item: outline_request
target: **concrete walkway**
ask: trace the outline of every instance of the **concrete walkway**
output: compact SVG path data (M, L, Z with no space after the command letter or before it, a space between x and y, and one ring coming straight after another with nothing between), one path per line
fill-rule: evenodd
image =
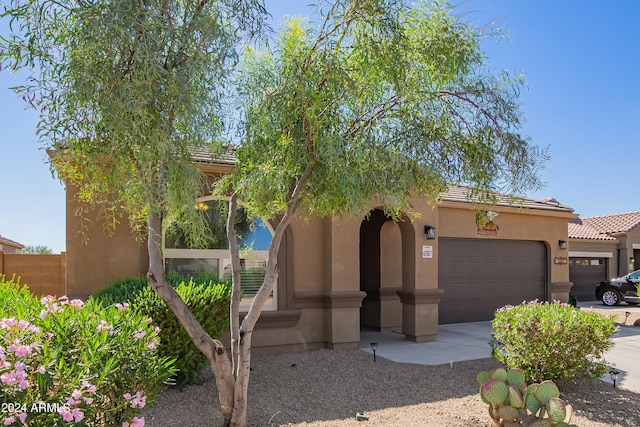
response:
M470 323L439 325L436 341L425 343L413 343L404 339L404 335L398 332L381 332L362 330L359 348L364 351L372 353L370 342L377 342L376 356L384 358L395 362L434 365L445 364L491 357L491 349L489 343L491 339L491 321ZM613 349L605 355L606 360L620 372L617 383L621 387L635 392L640 393L640 364L637 359L640 354L640 327L622 326L613 338L615 345ZM611 308L626 311L635 310L640 310L640 307L621 306ZM600 302L586 302L583 306L604 307ZM601 380L611 383L610 377L607 373Z

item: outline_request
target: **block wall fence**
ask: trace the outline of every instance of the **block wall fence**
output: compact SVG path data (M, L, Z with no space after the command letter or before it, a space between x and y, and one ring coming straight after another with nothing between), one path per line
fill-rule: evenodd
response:
M5 275L6 279L11 279L14 275L20 278L20 283L27 285L33 294L38 296L51 295L58 297L66 295L66 253L56 254L7 254L0 250L0 275Z

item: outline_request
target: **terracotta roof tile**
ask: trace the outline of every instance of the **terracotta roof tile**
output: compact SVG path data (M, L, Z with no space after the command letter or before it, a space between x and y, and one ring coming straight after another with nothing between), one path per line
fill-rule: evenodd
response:
M573 212L572 208L562 204L552 198L548 198L537 200L526 198L520 198L497 193L497 206L536 209L566 212ZM234 165L236 160L235 155L237 146L230 144L224 153L213 153L206 147L198 149L192 149L191 154L196 162L225 164ZM440 194L442 200L458 202L473 203L473 201L470 197L470 190L467 186L455 184L450 184L447 191Z
M543 210L567 212L571 213L573 210L571 207L564 205L552 198L547 198L538 200L527 198L523 198L496 193L497 200L496 201L496 206L523 208ZM442 200L448 201L472 203L474 202L470 197L470 189L466 186L454 184L450 184L447 192L443 192L440 196Z
M192 148L190 151L194 162L218 164L235 165L236 160L235 155L237 147L230 144L225 147L225 151L221 152L213 152L207 147Z
M568 237L574 239L596 240L609 241L615 241L616 239L596 229L595 228L579 219L577 220L570 220L568 226Z
M632 212L582 218L583 223L587 224L600 232L608 234L627 233L636 227L640 225L640 211Z

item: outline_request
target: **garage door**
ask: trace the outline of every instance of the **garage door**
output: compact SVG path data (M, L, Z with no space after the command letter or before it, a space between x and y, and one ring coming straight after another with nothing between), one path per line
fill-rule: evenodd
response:
M439 305L439 323L457 323L488 320L492 320L496 309L508 304L516 305L525 300L546 299L546 265L547 261L545 245L541 242L496 240L460 239L439 239L438 249L439 255L439 287L445 291Z
M607 273L606 269L607 263L605 258L575 258L571 257L569 261L569 280L574 284L570 291L570 295L578 299L578 301L592 301L596 299L595 294L595 289L600 282L607 279Z

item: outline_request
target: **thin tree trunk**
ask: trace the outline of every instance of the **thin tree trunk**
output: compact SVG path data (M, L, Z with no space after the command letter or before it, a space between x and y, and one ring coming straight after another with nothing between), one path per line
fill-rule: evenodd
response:
M218 340L211 338L193 315L182 299L166 280L163 255L162 254L162 215L150 206L148 217L148 236L149 270L148 275L149 283L152 288L169 307L186 331L195 345L210 361L218 390L221 407L226 425L229 424L233 410L234 380L230 362L223 344Z
M237 194L233 193L231 196L229 203L227 225L227 235L231 259L232 283L232 291L230 305L230 324L231 346L231 353L233 373L237 379L239 364L239 347L240 339L239 334L240 330L239 325L239 305L241 297L241 270L238 244L235 232L235 222L237 210Z
M279 273L277 262L277 257L283 236L292 219L297 206L298 199L307 179L315 166L315 152L311 146L311 158L299 180L291 189L289 201L286 211L280 220L274 232L269 248L265 277L261 286L255 295L248 311L237 332L232 329L231 334L239 339L237 349L237 365L234 369L235 374L234 407L230 425L234 427L247 427L247 399L250 374L251 350L251 340L253 331L261 313L262 309L273 290L277 281ZM238 267L238 274L233 274L234 280L238 280L238 289L240 285L240 280L239 268L240 264L235 233L231 234L228 227L227 232L231 245L232 269ZM230 203L230 214L227 226L231 226L231 211L235 211L237 200L233 193ZM232 239L236 241L235 247L231 243ZM238 302L240 297L239 292L237 296Z

